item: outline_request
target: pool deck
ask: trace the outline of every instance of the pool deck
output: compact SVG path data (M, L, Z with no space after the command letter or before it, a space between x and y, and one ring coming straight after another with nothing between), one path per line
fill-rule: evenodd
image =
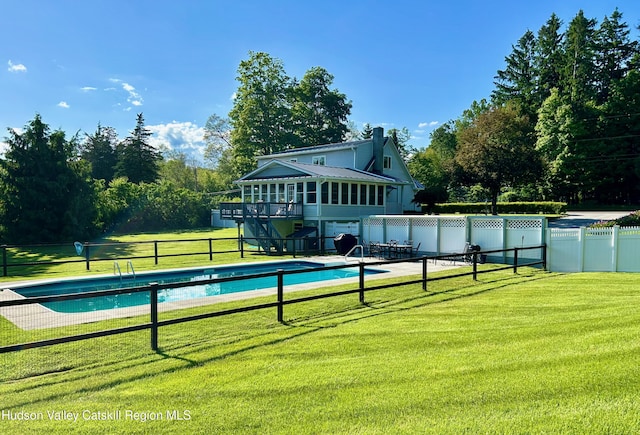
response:
M105 320L149 314L149 305L95 311L83 313L62 313L53 311L39 304L25 305L0 308L0 314L23 330L28 330L77 325ZM201 306L210 304L248 299L263 296L271 296L276 294L276 287L266 289L227 294L210 297L188 299L180 301L158 303L158 312L164 312L179 309ZM385 273L366 275L366 281L379 279L422 274L422 262L407 262L379 265L374 265L380 260L366 258L360 259L350 259L349 264L358 265L361 260L366 264L368 269L378 269L386 271ZM24 297L11 290L13 286L28 284L28 281L0 284L0 301L5 300L23 299ZM344 256L307 257L303 260L321 263L328 265L345 263ZM428 261L428 273L460 267L460 263ZM285 293L313 289L326 285L316 282L285 286ZM332 280L325 286L347 284L359 282L357 277ZM227 265L214 265L218 267Z

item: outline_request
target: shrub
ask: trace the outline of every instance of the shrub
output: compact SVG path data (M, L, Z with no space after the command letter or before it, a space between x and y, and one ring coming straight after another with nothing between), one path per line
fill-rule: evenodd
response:
M566 210L567 204L562 202L497 202L498 214L563 214ZM484 203L454 203L436 204L434 211L438 213L453 214L457 213L462 214L490 214L490 204Z
M640 209L628 215L614 220L606 221L601 221L593 224L588 227L595 228L601 228L612 227L616 225L619 226L629 227L636 226L640 226Z

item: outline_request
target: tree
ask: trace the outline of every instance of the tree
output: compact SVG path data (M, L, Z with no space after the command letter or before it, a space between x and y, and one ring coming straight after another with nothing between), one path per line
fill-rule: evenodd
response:
M369 123L365 123L363 127L362 134L361 132L362 139L371 139L373 136L373 129Z
M90 164L92 177L96 179L104 179L108 184L113 178L115 169L117 162L116 150L117 144L117 132L111 127L102 127L99 123L96 130L92 135L86 134L85 139L81 147L81 157Z
M454 174L454 161L457 144L456 135L453 122L446 122L431 132L429 147L414 154L409 161L408 166L410 173L425 187L416 194L415 201L426 205L429 214L436 203L443 202L448 199Z
M212 167L215 167L225 150L229 149L231 146L231 127L228 119L220 117L216 114L212 114L208 119L204 127L204 140L206 147L204 154L205 161L209 162Z
M518 103L525 112L530 115L535 115L537 109L535 99L535 93L537 81L537 73L534 66L536 39L534 33L528 29L515 46L512 46L513 51L511 55L506 57L505 60L507 65L505 70L499 70L497 74L495 83L496 87L492 95L492 101L497 105L505 104L507 102Z
M89 237L94 231L93 223L96 216L95 201L95 190L92 184L88 165L75 158L76 139L68 141L61 130L50 132L49 126L42 121L40 115L36 115L34 119L25 126L24 132L20 134L13 130L9 130L11 136L7 139L8 149L4 159L0 160L0 186L2 190L3 208L0 214L0 226L3 230L3 241L15 243L52 242Z
M611 83L607 101L601 108L598 120L598 131L602 132L600 138L590 141L592 150L591 161L595 160L593 167L594 172L589 179L598 180L593 192L594 198L600 202L610 204L614 203L637 204L640 200L640 144L637 140L640 136L640 71L632 70L625 77Z
M622 14L616 9L610 17L605 17L595 35L595 62L596 100L596 104L602 104L606 102L608 98L613 84L625 77L629 70L632 57L638 52L638 43L629 39L630 32L627 24L621 22Z
M538 32L534 58L534 66L537 76L537 100L538 108L542 103L550 94L552 89L556 88L560 90L560 83L561 73L563 66L563 45L564 34L560 31L562 24L561 20L553 13L549 20L542 26Z
M387 131L388 136L392 138L397 147L400 154L404 161L407 162L411 155L413 155L417 150L408 143L411 138L411 134L406 126L401 129L392 128Z
M508 105L503 107L495 107L477 117L472 124L459 133L459 141L455 159L464 174L464 180L469 184L479 183L488 190L491 198L492 213L497 215L497 198L501 188L505 186L517 186L535 179L539 173L538 157L533 146L532 128L527 116L521 114L515 106Z
M185 153L174 151L167 153L159 166L159 177L161 182L165 181L171 183L177 187L197 191L199 190L198 172L198 168L192 159L188 159Z
M232 128L230 136L234 173L241 175L255 169L255 157L272 154L297 147L308 146L342 141L351 136L350 127L347 119L351 109L351 102L347 101L346 96L335 89L330 89L334 77L321 67L315 67L307 71L300 82L287 76L284 70L282 61L262 52L250 52L249 59L240 63L237 79L240 83L229 118Z
M159 175L159 162L162 158L158 151L147 142L152 133L144 127L144 118L141 112L137 117L136 127L126 139L118 145L117 153L118 159L115 172L115 177L125 177L130 181L134 183L153 182L157 180Z
M565 59L561 84L563 90L569 95L572 102L583 103L592 99L595 93L594 85L595 69L594 62L595 52L595 27L596 21L592 19L588 19L584 16L584 12L581 9L571 22L565 36L563 50L565 54Z
M229 118L233 128L231 132L231 140L236 169L236 173L245 173L254 169L256 165L254 156L267 155L290 148L293 142L288 98L290 79L285 73L282 62L263 52L249 52L249 59L241 62L236 79L241 83L236 93L233 107L229 114Z
M291 120L293 127L293 133L296 139L295 147L303 147L331 143L338 143L343 141L348 131L347 121L352 106L345 96L336 89L329 89L333 82L334 77L321 67L314 67L306 72L299 84L294 84L289 94L292 98L291 105Z

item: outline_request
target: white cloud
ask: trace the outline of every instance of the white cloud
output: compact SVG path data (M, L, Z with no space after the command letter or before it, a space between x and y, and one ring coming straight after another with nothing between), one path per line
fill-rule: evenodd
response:
M426 127L433 127L439 124L439 122L437 121L432 121L430 122L422 122L418 124L418 126L421 130L422 129Z
M98 88L87 86L81 88L81 91L86 92L94 91Z
M137 92L135 87L128 83L116 78L110 78L109 81L113 83L119 84L124 91L128 94L127 98L127 102L133 106L139 107L143 105L144 100L141 95ZM114 88L106 88L105 91L117 90ZM129 107L122 110L129 111L133 108Z
M10 59L8 62L8 71L11 72L26 72L27 70L26 66L22 64L14 64Z
M60 101L57 105L59 107L67 109L70 107L68 103L64 101Z
M182 122L172 121L172 123L146 126L153 134L148 143L158 149L163 146L175 151L184 153L188 156L196 158L198 161L202 161L204 156L205 144L203 139L204 135L204 129L191 122Z

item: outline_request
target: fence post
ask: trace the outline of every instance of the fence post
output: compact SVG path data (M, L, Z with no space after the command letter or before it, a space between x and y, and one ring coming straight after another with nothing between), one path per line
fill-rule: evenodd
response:
M154 241L154 257L155 265L159 264L158 263L158 242L156 241Z
M84 247L85 245L85 252L86 266L86 270L89 271L90 269L90 247L89 243L85 242Z
M365 279L364 281L365 270L364 263L360 261L359 268L359 302L362 304L366 303L365 302L365 297L364 293Z
M474 251L472 254L473 272L473 280L476 281L477 281L477 262L478 256L477 251Z
M422 260L422 287L423 291L427 291L427 258L425 255Z
M154 352L158 350L158 283L150 283L150 302L151 332L151 348Z
M241 258L244 258L244 239L243 235L240 235L240 250Z
M2 249L3 253L2 252L3 264L3 276L8 276L7 265L7 245L2 245Z
M209 238L208 243L209 241L209 258L211 262L213 259L212 242L212 238Z
M518 248L516 247L514 247L514 265L513 270L515 275L517 273L518 263Z
M283 269L278 269L277 272L277 301L278 299L277 314L278 322L284 323L283 318L283 302L284 298L283 291Z
M542 252L542 266L544 271L548 270L547 269L547 246L548 245L544 244L541 246Z
M611 272L617 272L618 266L617 267L618 259L618 253L619 229L620 229L619 225L613 225L612 242L612 259Z

